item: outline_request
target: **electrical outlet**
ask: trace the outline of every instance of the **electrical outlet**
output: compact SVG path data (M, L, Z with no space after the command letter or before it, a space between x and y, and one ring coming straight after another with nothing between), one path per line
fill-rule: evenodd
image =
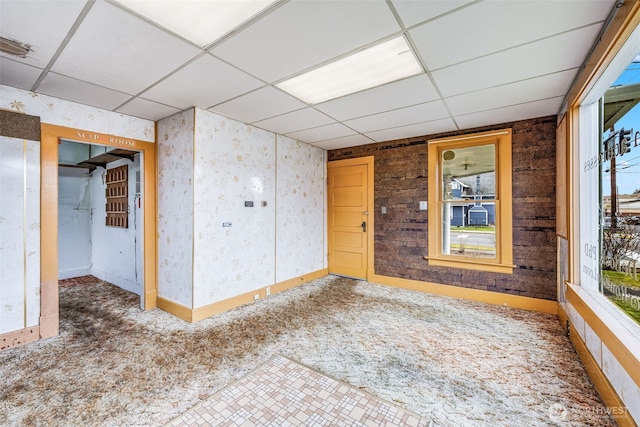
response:
M260 296L259 294L255 294L254 297L254 301L258 300Z
M267 287L266 290L266 296L270 296L271 293L270 288L271 287Z

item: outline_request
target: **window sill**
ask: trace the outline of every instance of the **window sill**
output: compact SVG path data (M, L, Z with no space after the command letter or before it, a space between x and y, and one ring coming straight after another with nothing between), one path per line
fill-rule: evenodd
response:
M506 274L513 274L513 270L517 266L508 264L504 264L471 260L467 258L463 260L457 260L437 258L426 256L423 258L428 261L429 265L474 270L481 271L485 271Z
M593 290L587 289L582 286L567 283L567 287L571 289L580 302L587 306L597 318L601 320L607 327L611 334L621 338L621 341L627 343L634 343L634 354L640 354L640 326L622 311L611 301L600 293ZM568 299L574 306L578 305L572 294Z

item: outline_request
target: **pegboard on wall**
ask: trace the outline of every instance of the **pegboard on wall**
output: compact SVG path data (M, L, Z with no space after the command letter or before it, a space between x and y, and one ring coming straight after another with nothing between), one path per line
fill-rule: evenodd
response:
M106 170L106 226L118 227L123 228L128 228L128 165L118 167Z

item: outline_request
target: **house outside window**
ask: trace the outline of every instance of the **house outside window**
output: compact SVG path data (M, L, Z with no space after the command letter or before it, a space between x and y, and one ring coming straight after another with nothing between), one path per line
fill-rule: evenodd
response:
M429 175L429 254L427 258L430 264L435 265L508 273L512 273L511 160L511 129L496 131L428 141Z

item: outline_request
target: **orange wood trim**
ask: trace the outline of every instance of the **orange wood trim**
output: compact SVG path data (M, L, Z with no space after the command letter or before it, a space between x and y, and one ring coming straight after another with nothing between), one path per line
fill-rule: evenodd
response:
M40 313L40 336L45 338L57 335L59 330L58 313L59 308L58 281L58 154L58 137L47 132L44 124L41 128L41 186L40 190L41 206L41 234L40 238L41 266Z
M625 405L622 401L609 381L600 368L597 362L590 352L579 334L572 329L570 329L569 337L587 372L595 387L606 407L619 426L630 427L635 427L636 425L633 419L627 410ZM563 327L569 319L560 305L559 310L559 318Z
M557 127L556 132L556 235L566 238L568 237L567 198L568 171L567 164L567 138L568 134L567 129L567 117L565 114Z
M154 142L145 141L108 134L100 133L87 130L71 128L44 123L42 123L41 128L42 135L53 135L57 138L73 141L89 143L142 151L149 149L155 150L155 146Z
M574 106L579 104L594 86L607 67L624 44L630 35L640 23L640 2L637 0L633 1L625 1L618 9L614 18L605 32L569 91L567 98L569 106Z
M158 161L157 144L151 144L143 151L144 183L144 226L143 230L144 242L144 310L149 310L157 307L158 287L157 242L157 187ZM156 142L158 138L157 133L157 122L155 128Z
M157 307L188 322L193 322L193 310L190 308L181 304L165 298L158 296L156 300Z
M39 326L35 326L23 329L6 333L0 334L0 351L14 347L20 346L26 344L36 341L40 338L40 333Z
M379 275L375 275L373 279L374 283L405 289L418 291L432 294L488 303L490 304L547 313L557 315L558 311L558 303L554 301L538 299L495 292L434 283Z
M157 164L156 144L146 141L43 123L41 127L41 303L40 334L43 338L57 335L59 331L58 290L58 142L62 139L136 150L141 152L143 157L144 181L144 309L156 308L157 286Z
M611 352L616 358L626 372L633 380L640 388L640 354L635 354L619 337L608 325L602 318L603 317L600 313L596 313L592 307L577 292L574 285L567 285L566 290L566 296L567 300L584 320L593 330L603 343Z
M252 291L194 309L192 315L192 321L196 322L212 316L255 301L254 296L259 294L259 300L267 297L266 293L267 287L263 287ZM328 269L324 269L313 272L285 281L269 286L271 295L281 292L306 283L324 276L328 275Z
M442 243L441 231L440 227L429 227L428 240L428 256L424 258L432 265L436 265L501 273L512 274L515 267L513 263L512 208L512 130L508 128L499 130L428 140L428 168L429 172L428 193L428 199L430 206L428 213L428 224L441 224L442 211L441 207L443 202L440 192L442 181L439 158L441 149L452 148L470 147L481 144L494 144L496 148L496 173L498 180L496 207L497 221L499 225L496 236L496 259L479 261L470 257L459 256L453 256L441 253Z

